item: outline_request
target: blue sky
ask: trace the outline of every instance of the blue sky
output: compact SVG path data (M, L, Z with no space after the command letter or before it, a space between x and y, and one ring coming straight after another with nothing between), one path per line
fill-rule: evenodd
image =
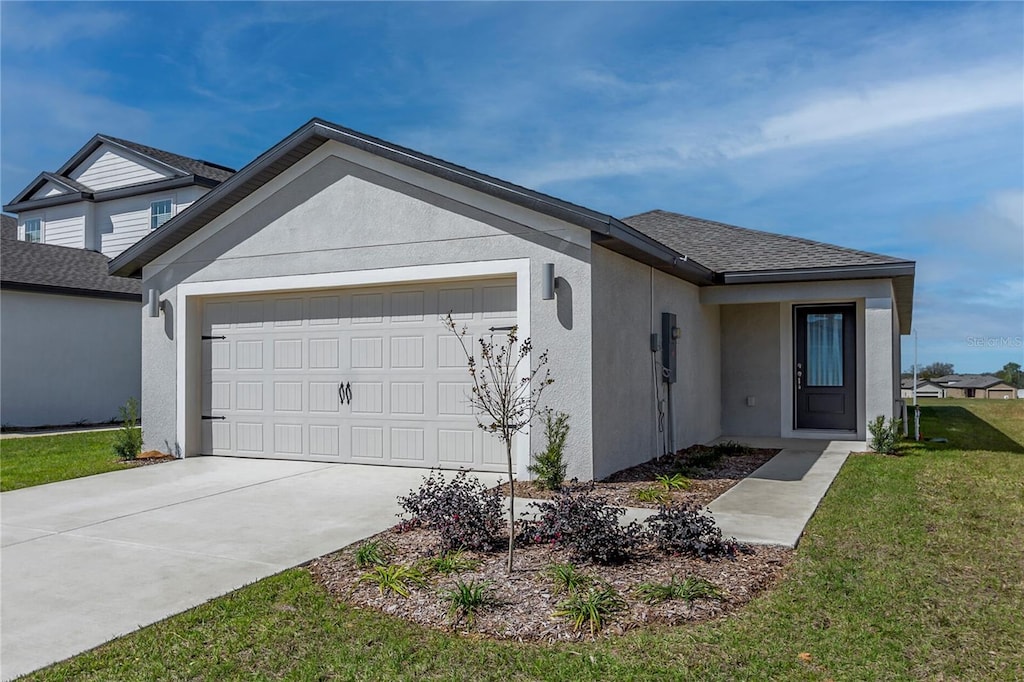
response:
M1024 335L1024 5L1017 3L733 3L464 4L460 3L2 3L0 7L0 86L2 162L0 197L7 202L41 170L55 170L97 131L240 168L314 115L615 215L626 216L657 208L914 259L918 264L914 325L920 338L920 362L949 361L960 371L988 371L1011 361L1024 363L1024 349L1013 340ZM903 365L910 366L913 344L905 340Z

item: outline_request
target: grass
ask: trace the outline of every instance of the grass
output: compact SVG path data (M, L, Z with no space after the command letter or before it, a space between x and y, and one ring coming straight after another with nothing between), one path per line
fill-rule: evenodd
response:
M693 626L645 629L592 642L539 645L489 641L430 630L369 610L349 607L331 597L302 569L291 569L30 676L30 680L225 680L230 679L541 680L671 679L676 680L1024 680L1024 506L1024 401L941 401L925 405L922 426L927 437L948 437L949 443L912 444L904 457L851 456L814 517L784 580L773 590L728 618Z
M692 602L699 598L721 600L724 595L714 584L703 578L690 576L680 580L673 576L668 583L644 583L638 586L636 590L639 597L649 605L671 600L681 600Z
M3 439L0 443L0 492L118 470L125 468L113 451L113 447L116 431L96 431L72 434Z

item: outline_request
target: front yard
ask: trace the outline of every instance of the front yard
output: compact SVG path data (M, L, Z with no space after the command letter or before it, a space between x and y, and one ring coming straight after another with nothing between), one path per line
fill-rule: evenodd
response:
M727 617L699 624L638 629L623 635L551 645L489 640L426 628L337 600L303 568L289 570L30 676L30 680L271 679L505 680L658 679L732 680L921 679L1015 680L1024 678L1024 540L1024 401L941 401L929 402L923 409L922 430L927 438L948 438L948 443L911 444L905 457L851 456L808 527L801 544L778 586Z
M98 431L52 436L36 436L21 438L6 438L0 441L0 492L123 469L126 465L115 456L113 449L115 431L111 430Z

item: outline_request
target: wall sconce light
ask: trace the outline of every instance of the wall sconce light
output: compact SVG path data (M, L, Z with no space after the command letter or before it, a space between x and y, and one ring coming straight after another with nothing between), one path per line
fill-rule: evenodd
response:
M544 263L542 266L542 300L553 300L555 296L555 286L554 263Z
M148 289L148 316L151 318L158 318L163 309L164 302L160 300L160 294L159 290L155 288Z

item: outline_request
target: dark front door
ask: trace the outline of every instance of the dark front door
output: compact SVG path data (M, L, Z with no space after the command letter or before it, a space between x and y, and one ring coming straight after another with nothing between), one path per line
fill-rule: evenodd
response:
M823 429L856 430L856 423L855 308L853 304L820 306L795 306L795 356L794 367L795 429Z

